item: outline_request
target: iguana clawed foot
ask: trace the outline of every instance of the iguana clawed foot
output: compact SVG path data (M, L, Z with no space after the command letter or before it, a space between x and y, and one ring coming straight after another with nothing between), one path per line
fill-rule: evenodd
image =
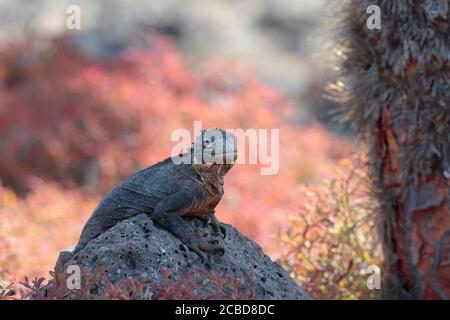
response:
M205 235L199 236L194 237L187 239L182 239L183 243L190 249L193 251L201 258L202 262L205 261L205 257L204 253L206 252L223 256L224 254L224 248L218 244L220 239L217 237Z
M222 236L225 240L226 234L226 230L217 219L215 216L215 212L214 211L210 211L205 217L199 217L199 219L205 223L204 228L206 228L210 224L213 230L213 235L216 236L222 235Z
M197 230L196 235L198 237L192 237L188 239L183 239L184 244L193 251L201 258L202 262L205 261L205 252L215 254L222 256L224 255L224 248L219 245L221 238L226 238L226 230L220 223L215 216L215 212L211 210L207 215L202 217L198 217L198 219L204 222L204 229L210 224L213 230L213 232L211 236L207 230Z

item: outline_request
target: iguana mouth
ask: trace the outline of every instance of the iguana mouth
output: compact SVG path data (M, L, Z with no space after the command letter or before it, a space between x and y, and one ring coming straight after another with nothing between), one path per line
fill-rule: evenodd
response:
M225 164L229 165L233 165L237 159L238 155L237 152L228 153L224 153L216 154L213 150L210 154L212 158L209 158L209 154L205 155L202 159L201 163L198 164L212 165L214 164L221 165Z
M238 155L237 151L222 153L216 154L214 150L211 152L211 156L216 157L222 157L222 158L225 162L223 163L229 163L224 160L231 159L233 164L235 160L237 160Z

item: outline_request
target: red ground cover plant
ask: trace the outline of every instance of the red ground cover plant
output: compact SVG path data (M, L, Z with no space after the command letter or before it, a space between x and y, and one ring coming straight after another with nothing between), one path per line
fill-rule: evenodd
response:
M93 271L89 270L82 270L82 283L80 289L69 289L67 285L68 275L59 275L52 271L50 273L51 278L47 281L42 277L31 280L26 277L24 281L17 285L13 283L5 287L0 287L0 300L30 299L35 300L97 300L101 299L108 300L206 300L228 299L235 300L251 299L254 295L254 290L242 289L242 280L225 274L218 274L198 269L194 269L178 278L173 280L168 270L162 270L163 279L162 283L153 283L146 279L136 279L129 277L125 278L118 282L114 283L110 280L105 272L106 267L100 267ZM200 292L199 288L204 288Z

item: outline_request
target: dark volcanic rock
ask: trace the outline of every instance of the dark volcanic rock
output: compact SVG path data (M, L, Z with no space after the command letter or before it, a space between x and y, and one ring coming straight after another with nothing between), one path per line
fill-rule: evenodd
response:
M190 271L197 269L218 274L224 273L232 277L243 279L242 289L254 291L254 299L308 299L308 297L279 265L264 254L258 245L239 233L235 228L224 224L227 232L226 238L219 243L225 248L224 256L207 255L207 260L203 264L199 257L182 244L180 240L167 231L154 224L147 215L141 214L119 223L93 240L82 250L71 258L71 253L63 250L57 264L57 269L61 270L69 265L78 265L92 270L100 266L105 266L109 277L114 283L129 276L138 279L146 278L153 283L161 283L163 279L162 270L169 270L172 279L178 279ZM203 223L193 218L189 223L198 230L203 228ZM198 290L211 290L199 286Z

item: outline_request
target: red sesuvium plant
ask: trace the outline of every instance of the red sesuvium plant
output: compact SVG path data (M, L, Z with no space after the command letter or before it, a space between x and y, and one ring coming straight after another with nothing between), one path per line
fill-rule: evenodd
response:
M51 278L47 281L42 277L31 280L25 277L25 281L17 285L12 284L0 288L0 300L30 299L37 300L62 300L66 299L75 300L189 300L238 300L251 299L254 295L254 290L248 290L242 289L242 280L223 274L218 274L198 269L194 269L183 275L178 279L172 279L169 270L162 270L163 280L159 283L152 283L147 279L136 279L129 277L125 278L118 282L114 283L110 280L105 272L105 267L99 266L93 271L85 269L82 273L82 283L80 289L69 289L67 285L68 275L59 275L52 271L50 272Z

